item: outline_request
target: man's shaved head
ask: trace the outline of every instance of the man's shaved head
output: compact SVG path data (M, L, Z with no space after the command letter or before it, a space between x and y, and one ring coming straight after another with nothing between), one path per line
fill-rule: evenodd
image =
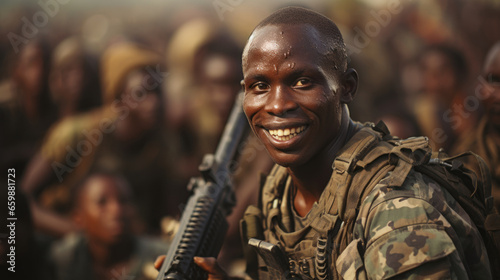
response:
M296 7L286 7L275 12L262 21L257 26L252 33L261 28L271 25L299 25L306 24L311 26L318 31L324 45L323 46L326 51L325 55L331 62L336 70L343 72L347 69L347 51L340 31L335 23L328 18L316 12L304 8ZM245 64L248 43L243 54L243 61ZM249 43L251 40L252 36L250 36Z

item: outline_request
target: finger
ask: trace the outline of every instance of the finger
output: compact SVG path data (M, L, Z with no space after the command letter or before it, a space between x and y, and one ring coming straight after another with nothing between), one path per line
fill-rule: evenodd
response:
M203 258L205 257L194 257L193 259L195 263L199 266L204 270L211 274L221 274L223 270L219 267L215 258L211 257Z
M154 267L158 270L160 270L163 263L166 257L166 255L161 255L159 256L158 256L154 263Z

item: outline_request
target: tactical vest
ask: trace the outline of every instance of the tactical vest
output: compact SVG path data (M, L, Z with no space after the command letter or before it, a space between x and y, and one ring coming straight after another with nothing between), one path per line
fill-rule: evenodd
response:
M297 275L304 279L342 279L337 259L353 239L353 229L361 203L368 194L382 179L391 187L401 186L412 169L425 174L451 193L473 220L483 237L492 268L499 268L498 250L500 243L500 217L494 210L487 167L483 160L470 152L450 159L442 153L432 154L427 137L416 137L403 140L390 135L384 124L381 122L376 126L370 123L366 124L354 134L335 159L332 166L333 173L322 195L308 214L306 223L301 230L289 232L285 230L281 221L282 208L290 205L282 205L286 183L289 177L285 168L276 165L262 184L258 208L250 205L240 225L244 244L251 238L258 238L279 246L289 258L289 268L293 276ZM247 274L254 279L275 279L272 269L248 246L245 250L247 261ZM464 168L458 158L471 155L478 160L478 172Z

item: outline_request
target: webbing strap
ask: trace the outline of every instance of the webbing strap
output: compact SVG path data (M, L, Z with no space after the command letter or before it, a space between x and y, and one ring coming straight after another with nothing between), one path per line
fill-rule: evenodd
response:
M412 137L410 138L393 142L395 146L391 152L391 157L389 160L394 163L395 162L394 157L397 160L403 160L413 165L419 165L427 163L431 157L432 153L430 146L428 144L428 137Z
M362 159L370 150L381 139L381 135L373 130L372 127L364 127L353 136L339 153L332 166L333 170L332 176L325 190L329 194L323 197L326 198L319 201L326 213L330 213L334 215L338 215L344 221L343 213L345 208L345 198L352 179L351 173L355 168L358 160Z
M276 163L267 177L263 186L261 190L261 198L262 200L261 205L261 209L265 218L267 216L269 209L273 208L272 204L275 198L279 197L283 190L279 188L284 185L284 183L288 175L286 168L279 166Z
M482 186L477 186L477 182L474 182L476 187L480 187L483 193L482 194L484 197L484 202L488 212L493 208L494 203L493 198L491 194L491 176L489 176L490 172L488 167L485 161L478 155L470 151L468 151L455 156L446 158L441 160L449 163L454 161L454 160L462 158L467 156L471 156L475 159L479 173L480 174L475 174L476 180L479 179L478 182L482 182Z
M396 167L394 168L393 172L388 180L387 185L390 186L401 186L404 182L405 181L407 176L412 168L412 164L403 160L399 160Z
M391 175L384 180L382 183L388 186L400 186L403 184L412 168L412 164L404 160L398 160L394 166L388 158L390 154L385 148L383 149L379 149L379 152L385 151L377 156L373 156L368 165L356 173L353 177L351 185L356 186L350 188L346 199L346 206L344 218L347 224L346 230L352 231L352 226L357 215L360 206L364 199L378 183L380 183L387 175L391 171Z
M353 185L357 186L350 189L346 201L346 213L345 215L346 221L350 218L355 218L362 202L364 197L385 177L386 177L388 172L394 169L394 165L389 165L387 161L383 159L373 164L373 169L375 172L364 169L357 174L356 175L353 181Z
M394 166L388 164L387 160L382 160L374 163L374 170L378 171L374 174L365 170L358 172L353 183L358 187L349 189L349 194L346 200L346 210L344 216L345 222L344 226L336 236L336 242L337 246L333 252L334 262L337 258L344 250L354 238L353 235L353 231L359 208L362 201L361 197L365 197L390 170L394 168Z

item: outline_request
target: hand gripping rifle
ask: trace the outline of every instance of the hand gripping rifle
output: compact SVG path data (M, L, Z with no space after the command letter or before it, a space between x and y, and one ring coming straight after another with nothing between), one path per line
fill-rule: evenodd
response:
M157 280L173 279L177 280L206 279L208 274L193 262L193 256L210 257L217 257L223 242L228 226L226 217L231 211L235 203L231 180L232 165L237 154L238 147L245 137L248 130L248 124L242 109L243 92L238 96L217 148L215 155L211 154L205 155L202 163L199 168L202 176L189 180L188 189L194 193L190 197L181 217L179 228L170 246L158 275Z

